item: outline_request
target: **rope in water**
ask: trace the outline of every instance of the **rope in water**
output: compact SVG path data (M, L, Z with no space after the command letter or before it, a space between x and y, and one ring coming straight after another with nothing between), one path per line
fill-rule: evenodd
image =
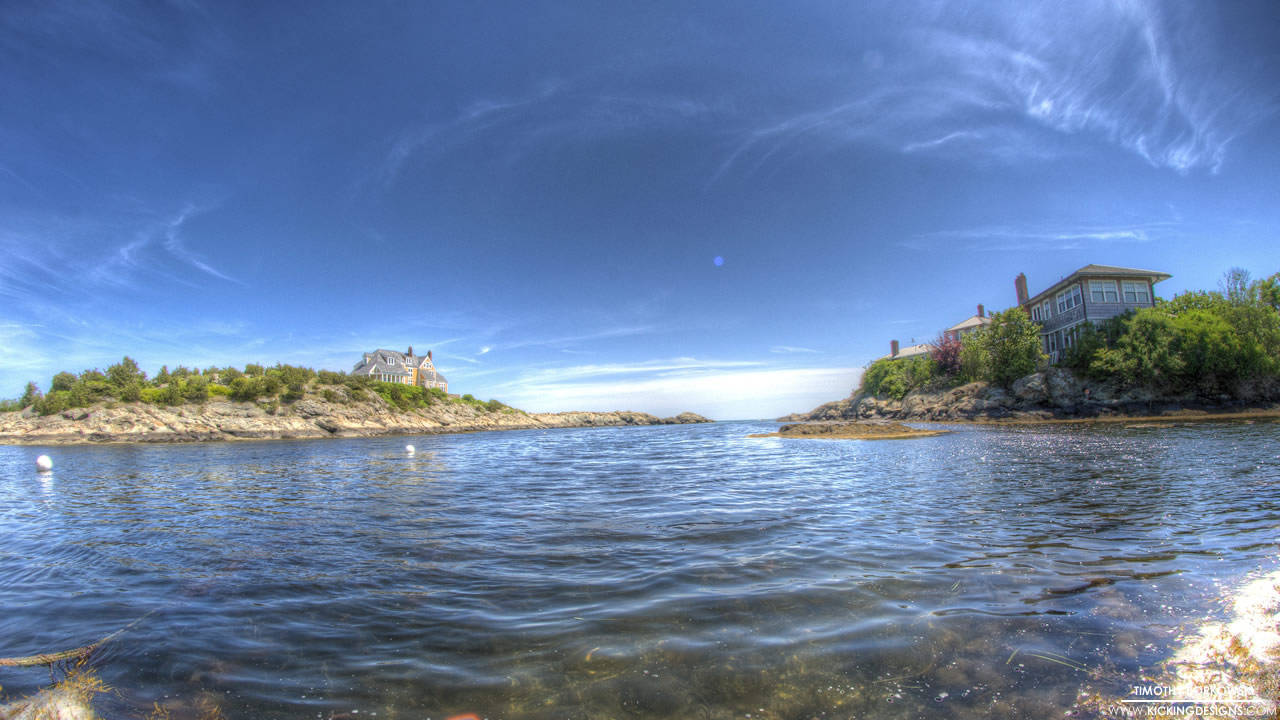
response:
M23 657L0 658L0 667L21 667L47 665L66 660L83 658L114 639L136 625L156 611L153 610L120 629L89 645L57 652Z

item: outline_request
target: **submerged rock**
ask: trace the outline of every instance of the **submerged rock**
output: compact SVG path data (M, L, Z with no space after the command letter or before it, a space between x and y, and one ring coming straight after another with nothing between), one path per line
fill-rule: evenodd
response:
M93 696L107 689L96 676L90 674L74 676L50 688L42 690L34 696L4 705L0 705L0 720L100 720L99 716L95 713L90 702Z

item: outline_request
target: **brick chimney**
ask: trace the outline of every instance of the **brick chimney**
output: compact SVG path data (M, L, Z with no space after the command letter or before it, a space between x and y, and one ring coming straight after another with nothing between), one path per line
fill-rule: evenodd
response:
M1026 282L1025 274L1019 273L1015 280L1015 285L1017 296L1017 301L1019 306L1026 304L1029 299Z
M432 361L432 352L430 349L427 354L427 358L429 362Z
M890 357L896 357L899 353L899 343L896 339L891 341L890 346L891 350Z
M984 304L977 304L977 316L981 318L985 317Z
M413 356L413 349L411 345L409 346L406 354L411 357Z

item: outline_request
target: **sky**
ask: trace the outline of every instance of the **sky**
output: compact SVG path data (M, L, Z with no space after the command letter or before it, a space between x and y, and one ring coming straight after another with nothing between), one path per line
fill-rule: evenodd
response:
M7 2L0 13L0 397L17 397L29 379L46 389L53 373L108 366L128 354L152 375L160 367L290 363L346 371L372 348L431 350L451 389L537 411L631 409L665 415L688 410L719 419L775 417L849 395L865 365L888 352L889 341L927 342L983 304L992 312L1014 305L1014 276L1024 271L1032 294L1087 263L1167 271L1157 295L1215 288L1225 270L1241 266L1260 278L1280 270L1280 5L1270 1L1161 3L1115 0L1059 2L455 2Z

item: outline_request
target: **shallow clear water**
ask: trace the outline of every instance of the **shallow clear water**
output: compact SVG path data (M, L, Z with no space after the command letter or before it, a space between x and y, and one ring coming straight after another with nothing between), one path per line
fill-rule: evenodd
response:
M508 432L426 437L135 447L0 448L0 656L28 655L87 644L145 615L144 619L90 661L116 694L98 699L105 717L141 717L158 701L178 720L214 704L229 718L438 718L470 712L489 718L772 718L1061 717L1083 688L1160 662L1178 630L1217 610L1216 598L1249 571L1275 567L1280 523L1280 424L1239 422L1172 426L959 427L952 434L903 442L747 439L773 423ZM0 668L0 686L12 697L49 683L47 670ZM54 473L37 475L33 459L44 451L54 456Z

